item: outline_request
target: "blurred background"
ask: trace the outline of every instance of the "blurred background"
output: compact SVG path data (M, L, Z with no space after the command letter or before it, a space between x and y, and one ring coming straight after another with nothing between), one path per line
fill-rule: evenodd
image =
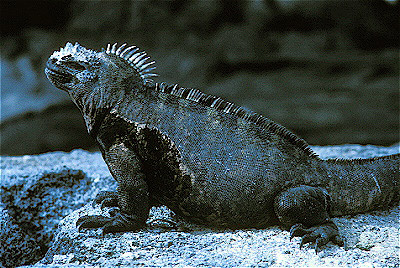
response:
M382 0L364 1L335 1L255 0L251 1L231 0L210 1L200 0L82 1L12 1L0 0L1 34L1 155L34 154L57 150L69 151L74 148L96 150L96 146L87 134L82 117L67 95L50 84L43 73L47 58L68 41L98 50L113 42L133 44L145 50L157 64L158 82L178 83L185 87L193 87L256 111L287 127L310 143L316 145L341 144L348 143L389 145L399 142L399 2Z

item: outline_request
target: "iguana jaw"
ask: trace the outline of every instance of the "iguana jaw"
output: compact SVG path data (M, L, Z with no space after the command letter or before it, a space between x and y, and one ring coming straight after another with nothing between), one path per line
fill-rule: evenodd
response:
M67 85L71 83L73 79L73 75L67 72L66 72L59 68L54 65L50 65L48 61L45 71L45 73L50 82L56 86L58 88L67 91L71 88Z

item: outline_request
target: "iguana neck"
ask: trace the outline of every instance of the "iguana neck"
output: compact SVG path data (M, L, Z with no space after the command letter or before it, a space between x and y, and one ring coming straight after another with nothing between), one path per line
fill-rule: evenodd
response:
M70 93L72 99L76 105L80 110L83 116L87 129L88 133L92 136L96 136L99 128L101 125L106 115L116 106L120 103L124 101L127 90L122 90L115 92L113 96L106 96L107 89L99 88L95 88L90 91L90 93L82 94L78 96L75 96L74 93ZM75 91L79 93L79 91Z
M330 194L332 203L331 210L331 214L335 216L349 214L354 214L389 206L395 202L399 202L400 180L399 178L400 174L398 165L400 158L400 154L366 159L345 160L341 159L323 160L318 161L321 169L321 175L326 177L323 184Z

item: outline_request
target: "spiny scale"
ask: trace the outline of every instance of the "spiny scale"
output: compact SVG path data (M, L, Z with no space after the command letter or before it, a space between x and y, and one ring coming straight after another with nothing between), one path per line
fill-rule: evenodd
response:
M224 100L216 96L206 94L194 88L183 88L178 86L177 84L173 85L169 85L164 82L160 84L156 82L155 86L155 90L164 93L173 95L177 97L196 102L222 112L231 114L237 117L254 123L277 134L281 137L305 151L310 157L317 157L317 156L304 140L298 137L287 129L271 120L259 114L245 109L230 102Z
M153 65L156 61L147 62L151 58L147 56L146 52L142 51L143 52L138 52L139 48L135 46L130 46L125 48L127 44L125 43L118 47L117 43L112 44L114 45L108 44L105 52L108 54L113 54L123 59L129 63L138 73L144 81L146 83L152 82L151 78L158 75L152 72L156 67Z
M195 89L182 88L177 85L170 86L164 83L160 84L156 83L154 88L158 91L169 94L192 101L197 102L217 110L234 115L254 123L276 133L286 140L302 149L311 157L316 157L316 155L304 140L298 137L282 126L254 112L248 111L241 107L215 96L205 94L199 90ZM137 71L144 81L145 83L153 81L148 77L157 76L156 74L149 72L156 67L148 67L156 62L154 61L147 63L148 58L144 51L138 53L138 48L134 46L130 46L126 48L126 42L119 47L117 47L117 42L111 46L109 43L105 52L108 54L113 54L125 60Z

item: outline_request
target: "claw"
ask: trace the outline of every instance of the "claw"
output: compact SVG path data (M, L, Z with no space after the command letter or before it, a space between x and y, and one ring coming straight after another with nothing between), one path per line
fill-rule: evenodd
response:
M300 249L306 244L311 243L315 243L315 250L317 255L320 250L321 252L321 247L326 245L330 241L342 247L344 244L343 240L339 236L337 227L332 223L328 223L308 228L304 228L301 224L294 224L290 230L290 235L291 239L296 236L302 237L300 244Z
M111 217L115 217L120 211L121 210L117 207L115 207L111 208L108 212L109 213Z
M76 225L77 227L84 221L91 216L86 215L81 217L77 220Z
M338 235L336 235L332 240L333 243L339 246L344 246L345 244L344 240Z
M112 213L114 217L106 217L101 215L83 216L77 220L76 225L80 233L83 229L92 228L103 228L103 235L108 233L112 233L132 231L137 230L141 228L145 225L144 221L137 221L134 216L130 216L125 214L119 213L119 209L115 209L116 213Z
M299 247L300 251L302 249L304 242L303 244L303 240L301 240Z
M118 213L111 219L113 220L109 222L104 225L103 230L103 234L112 233L126 232L133 231L137 230L145 226L145 222L139 222L132 217L127 215L124 215L120 213Z
M313 242L313 237L309 234L307 234L303 236L300 243L300 250L303 246L304 245L308 243Z
M322 235L322 236L316 239L315 242L315 251L317 255L320 250L321 252L321 246L322 246L326 245L329 241L329 239L326 235Z
M164 219L154 219L149 222L149 225L153 225L153 223L159 221L159 222L163 222L167 223L171 225L170 227L160 226L160 228L169 229L176 229L178 228L178 224L175 222L170 220Z
M97 228L102 227L112 220L111 219L111 218L99 215L90 216L86 215L78 219L77 223L76 221L76 226L77 226L79 231L83 230L81 229L92 228Z
M120 232L129 231L125 223L118 219L115 219L115 220L104 225L103 230L103 234Z
M306 232L307 234L306 230L302 224L296 224L292 226L290 230L290 240L295 237L304 235Z

